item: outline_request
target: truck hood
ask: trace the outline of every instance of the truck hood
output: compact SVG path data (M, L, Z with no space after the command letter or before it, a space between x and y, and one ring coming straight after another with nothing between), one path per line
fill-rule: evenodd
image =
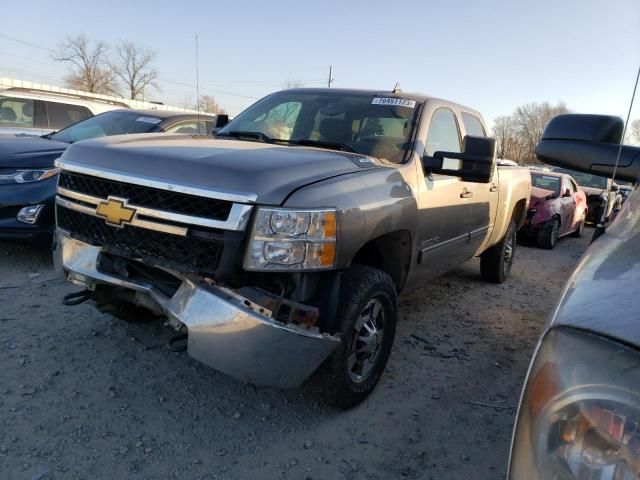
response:
M281 205L291 192L305 185L340 175L378 167L377 162L366 156L323 149L277 145L247 141L196 138L183 135L151 134L145 134L107 137L75 143L66 150L62 158L63 165L73 170L73 166L112 172L162 182L170 190L172 185L176 185L244 194L262 204Z
M10 135L0 135L0 168L33 167L48 167L53 166L54 160L59 157L69 145L67 143L44 139L39 137L18 136Z

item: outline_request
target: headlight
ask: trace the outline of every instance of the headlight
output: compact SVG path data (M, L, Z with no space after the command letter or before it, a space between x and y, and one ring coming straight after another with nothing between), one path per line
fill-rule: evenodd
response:
M29 183L43 180L55 176L60 172L60 168L53 168L49 169L0 169L0 184Z
M331 209L313 210L296 210L277 208L258 208L244 262L244 268L248 270L278 270L282 271L297 270L308 270L332 268L335 264L336 228L336 211Z
M640 353L613 341L576 330L560 328L549 332L545 337L532 366L519 411L513 443L509 479L623 480L640 478L640 368Z

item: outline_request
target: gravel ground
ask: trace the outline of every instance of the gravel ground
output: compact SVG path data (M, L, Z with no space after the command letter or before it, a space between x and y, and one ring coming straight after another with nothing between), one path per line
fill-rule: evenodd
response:
M0 478L5 479L214 479L376 479L399 478L446 479L504 479L514 414L526 368L536 340L570 272L589 243L590 229L584 239L563 238L552 252L519 246L512 277L505 285L489 285L479 280L479 262L476 258L437 280L400 297L400 319L394 348L387 370L374 394L364 404L348 412L337 411L313 400L305 389L286 391L256 387L231 379L165 347L171 331L157 323L125 324L86 305L65 308L59 301L64 294L78 289L61 281L53 271L49 253L30 247L0 243L0 460ZM471 402L499 405L495 408Z

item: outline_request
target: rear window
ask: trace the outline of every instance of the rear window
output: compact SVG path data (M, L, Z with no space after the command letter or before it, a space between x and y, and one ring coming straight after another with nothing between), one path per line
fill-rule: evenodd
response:
M555 176L540 174L531 174L532 186L535 187L551 191L559 195L561 186L560 177Z
M79 121L92 116L92 114L88 108L82 106L46 101L46 106L48 113L49 123L49 127L55 130L59 130Z
M10 127L34 128L34 101L29 99L21 99L9 97L0 97L0 126Z
M486 133L483 126L481 121L475 116L471 114L463 112L462 114L462 118L465 130L467 135L478 136L486 137Z

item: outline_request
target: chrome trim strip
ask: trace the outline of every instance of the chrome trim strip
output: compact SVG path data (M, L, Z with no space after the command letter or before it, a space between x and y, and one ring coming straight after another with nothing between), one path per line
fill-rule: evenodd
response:
M155 231L182 236L187 236L188 229L181 227L164 224L138 219L136 215L128 225ZM104 220L103 218L97 215L95 209L69 201L59 196L56 196L56 204L66 208Z
M100 167L86 167L58 159L55 162L55 166L69 171L112 180L120 182L143 186L208 198L244 203L255 203L257 199L257 195L253 193L229 191L217 189L213 190L200 187L167 183L168 181L146 176L145 177L132 174L124 174L113 170Z
M127 206L136 210L136 219L139 215L191 225L196 225L211 228L241 231L245 229L253 207L249 205L233 203L228 219L225 221L181 214L162 210L158 210L133 204L127 203ZM59 194L65 197L94 205L97 205L108 200L102 198L93 196L70 190L59 186L57 190Z
M449 246L453 243L465 241L463 242L468 244L470 236L469 232L456 237L446 240L431 246L425 247L421 249L422 254L428 253L437 249Z
M493 225L487 225L487 226L479 228L479 229L472 230L470 233L470 237L473 238L477 236L478 235L486 233L489 229L493 227Z

